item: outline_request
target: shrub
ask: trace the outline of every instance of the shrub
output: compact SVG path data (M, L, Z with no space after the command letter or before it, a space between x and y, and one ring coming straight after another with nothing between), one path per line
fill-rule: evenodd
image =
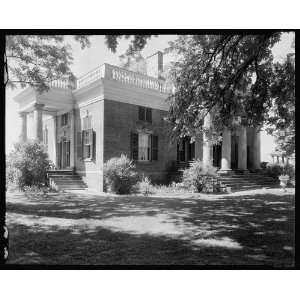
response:
M19 187L23 191L25 186L35 186L40 187L46 184L46 173L49 168L51 163L48 159L48 155L45 151L44 146L40 143L34 141L30 141L23 143L16 143L12 152L8 155L7 164L7 184L14 184Z
M265 170L267 167L268 162L263 161L260 163L261 169Z
M295 168L293 165L289 164L282 165L276 164L268 164L266 170L268 175L272 176L274 178L279 179L277 178L281 175L288 175L290 179L289 178L289 182L293 185L295 184Z
M283 174L289 175L290 179L294 179L295 177L295 170L294 166L290 164L286 164L285 166L284 164L283 170Z
M137 172L135 172L135 166L132 161L128 159L125 155L122 154L121 157L114 157L107 161L104 165L104 172L105 186L110 190L108 191L114 192L118 194L128 194L133 191L134 187L138 181L139 178Z
M213 192L218 191L218 187L220 183L217 176L216 168L208 165L204 165L199 159L192 162L190 168L184 170L183 175L183 182L186 187L193 190L197 192L208 192L212 191Z
M266 168L266 173L270 176L277 179L279 178L277 177L283 173L283 166L282 166L278 164L268 164Z
M141 180L143 181L138 182L138 188L139 192L146 196L148 196L148 195L153 193L153 188L154 188L149 178L147 177L145 177Z

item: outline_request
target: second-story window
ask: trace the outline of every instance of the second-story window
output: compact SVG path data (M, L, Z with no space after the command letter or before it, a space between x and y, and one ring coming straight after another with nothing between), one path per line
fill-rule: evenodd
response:
M139 120L144 121L148 121L146 122L152 123L152 109L150 108L148 108L140 106L139 106L138 110L139 108L138 114Z
M65 126L68 125L68 113L66 113L62 115L61 118L61 126Z

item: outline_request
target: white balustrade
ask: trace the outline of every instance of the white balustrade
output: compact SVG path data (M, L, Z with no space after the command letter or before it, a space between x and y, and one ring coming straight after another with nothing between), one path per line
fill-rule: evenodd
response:
M166 87L164 80L152 77L145 75L107 64L103 64L105 65L100 66L78 79L77 78L76 84L66 79L52 81L50 84L51 87L66 89L80 89L102 78L110 80L114 80L126 84L135 86L141 88L146 89L150 89L158 91L162 93L168 93L171 91L170 87Z
M58 80L54 80L50 82L50 86L55 88L68 89L74 89L75 85L74 86L74 82L73 82L68 79L60 79Z
M171 90L164 85L164 80L157 79L152 77L134 72L121 68L107 64L105 64L83 76L77 80L77 90L92 83L101 78L115 80L129 85L133 85L140 88L156 90L163 93L169 93Z

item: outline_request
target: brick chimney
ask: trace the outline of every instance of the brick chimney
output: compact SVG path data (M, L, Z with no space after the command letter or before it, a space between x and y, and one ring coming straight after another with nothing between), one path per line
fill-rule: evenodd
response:
M147 75L150 76L154 77L159 78L162 76L163 68L163 54L161 51L157 51L157 52L146 58L147 66Z

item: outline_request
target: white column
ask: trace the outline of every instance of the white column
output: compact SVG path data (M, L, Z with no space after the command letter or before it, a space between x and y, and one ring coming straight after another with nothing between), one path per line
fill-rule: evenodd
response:
M75 152L74 154L75 146L75 111L73 108L70 112L70 167L75 167Z
M203 164L206 165L212 165L212 144L209 137L209 134L205 132L203 132ZM208 130L211 129L212 124L211 113L207 113L207 114L204 119L204 124L203 128Z
M231 130L227 129L229 128L224 128L222 136L222 150L221 167L220 171L221 173L224 172L224 173L232 171L231 170Z
M27 140L27 112L20 112L19 114L21 118L21 127L20 142L26 142Z
M34 115L34 139L39 140L37 141L42 142L43 138L43 129L42 114L42 110L44 106L44 104L35 104Z
M253 132L253 157L253 168L254 170L258 170L261 168L260 165L261 160L260 155L260 130L259 128L255 128Z
M238 149L238 169L242 171L248 170L247 169L247 134L246 127L242 126L241 126L239 130Z
M57 166L57 121L56 121L57 119L55 114L53 117L53 157L55 161L52 162L55 164L56 168Z

